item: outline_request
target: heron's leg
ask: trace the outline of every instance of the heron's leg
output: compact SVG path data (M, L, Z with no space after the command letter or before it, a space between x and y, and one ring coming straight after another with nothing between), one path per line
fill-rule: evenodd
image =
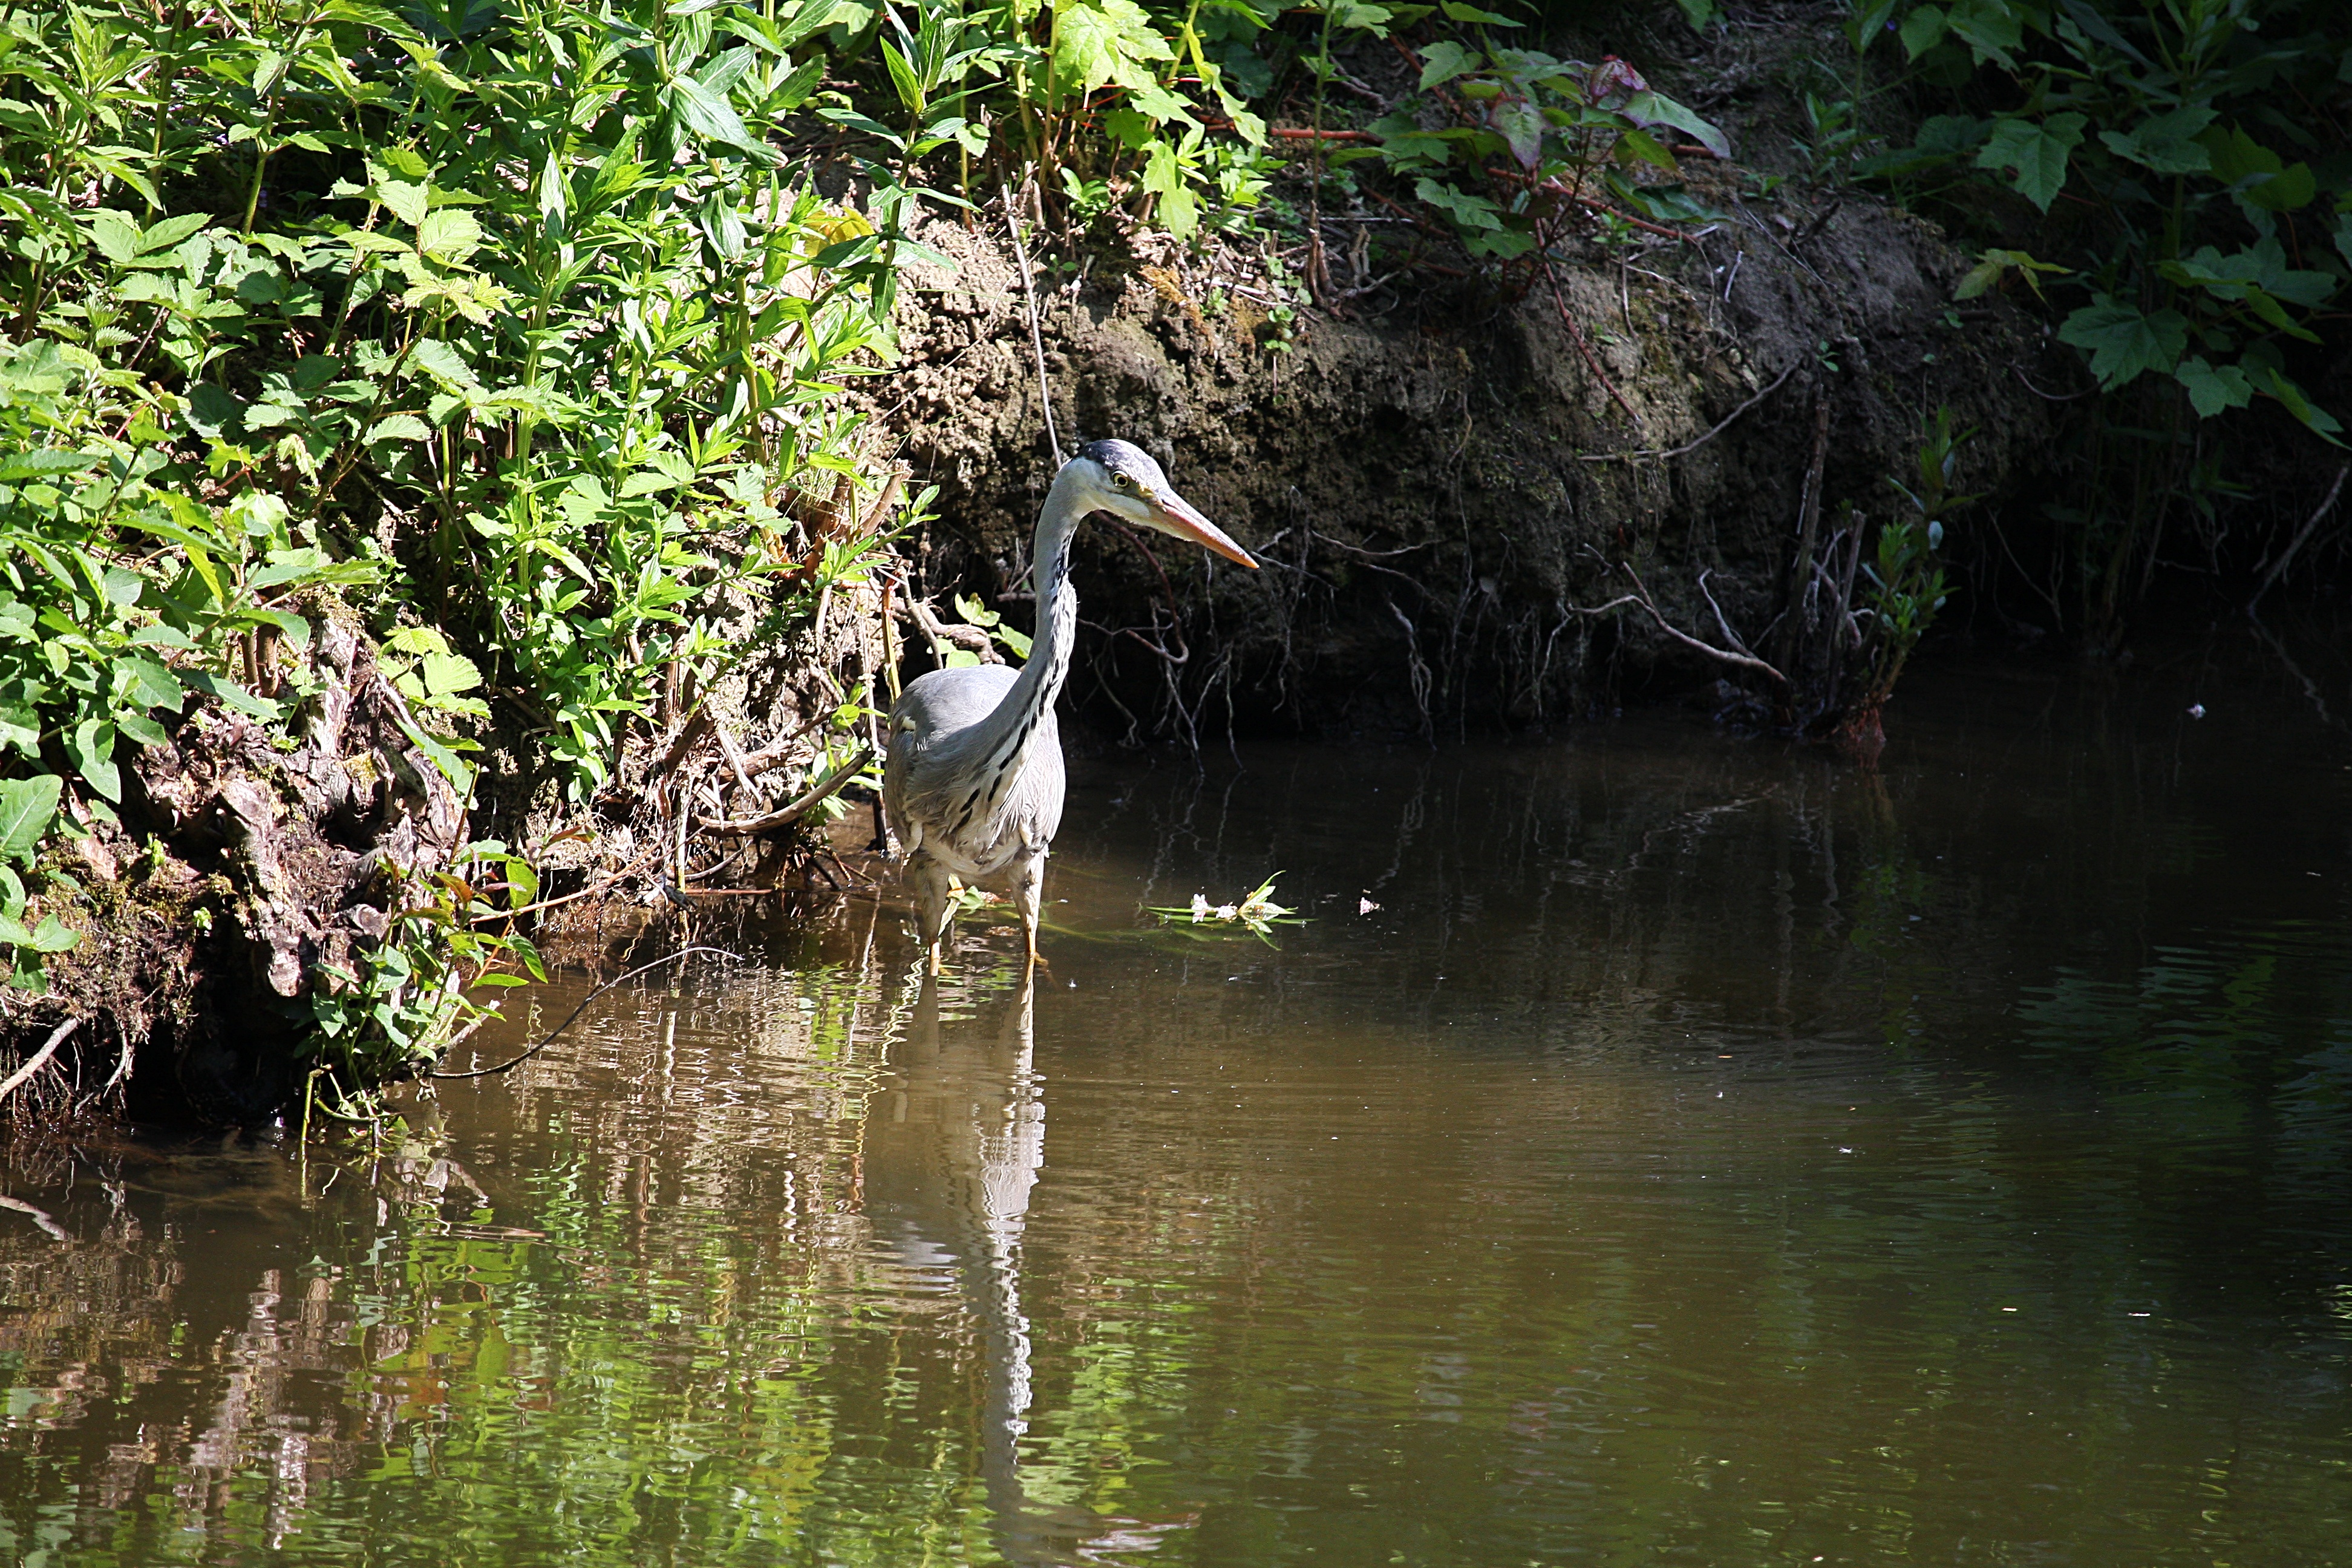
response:
M1042 917L1042 898L1047 853L1043 847L1033 851L1024 858L1011 878L1009 890L1022 923L1025 941L1027 963L1032 965L1043 964L1044 961L1038 951L1037 941Z
M919 853L908 871L917 891L919 930L926 950L927 973L935 976L940 973L941 949L951 915L948 868L928 855Z

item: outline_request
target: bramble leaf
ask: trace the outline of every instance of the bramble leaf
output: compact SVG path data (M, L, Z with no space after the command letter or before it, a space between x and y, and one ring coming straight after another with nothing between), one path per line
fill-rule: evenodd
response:
M2010 172L2012 186L2045 214L2066 181L2068 155L2082 141L2087 117L2076 112L2065 112L2039 122L2021 118L1997 120L1990 142L1977 158L1978 167Z

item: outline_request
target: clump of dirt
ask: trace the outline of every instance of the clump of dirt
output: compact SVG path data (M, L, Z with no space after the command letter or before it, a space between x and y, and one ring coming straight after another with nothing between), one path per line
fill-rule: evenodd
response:
M1692 194L1724 215L1682 238L1590 239L1549 284L1527 274L1514 291L1427 273L1372 288L1349 312L1305 312L1297 342L1280 342L1265 320L1262 261L1227 247L1094 250L1077 281L1044 289L1040 302L1062 445L1117 435L1152 450L1181 489L1260 558L1254 574L1158 542L1144 551L1107 526L1082 534L1076 572L1089 637L1071 694L1112 735L1192 738L1213 721L1318 731L1555 721L1614 705L1631 679L1654 668L1723 674L1649 620L1580 615L1644 584L1670 621L1713 645L1758 642L1781 609L1821 405L1831 414L1822 483L1827 500L1892 516L1927 424L1940 405L1977 436L1964 449L1961 488L1993 495L2044 464L2054 425L2025 380L2041 373L2042 332L2002 301L1955 308L1952 288L1968 263L1935 226L1856 192L1757 194L1738 167L1692 171ZM877 419L902 437L918 481L941 485L940 516L921 550L924 584L971 588L1006 606L1024 599L1028 531L1051 474L1018 277L1002 231L942 225L927 237L959 267L919 274L904 310L905 360L875 399ZM1331 220L1369 226L1390 216L1378 207Z
M299 1074L296 1052L310 1029L312 994L353 970L353 953L383 938L405 880L446 868L467 837L467 812L451 783L418 742L418 722L354 629L328 618L303 660L308 699L290 751L244 714L198 704L163 743L137 752L118 823L90 816L70 850L66 877L47 879L47 896L85 935L78 948L50 961L46 995L14 1006L5 1031L20 1043L66 1016L86 1021L65 1070L34 1079L10 1103L11 1115L49 1120L126 1087L132 1112L225 1121L252 1121L284 1104Z

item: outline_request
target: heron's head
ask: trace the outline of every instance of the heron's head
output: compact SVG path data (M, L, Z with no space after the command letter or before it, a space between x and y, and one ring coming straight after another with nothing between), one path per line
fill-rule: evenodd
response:
M1253 570L1258 565L1245 552L1172 489L1157 462L1139 447L1122 440L1108 439L1087 444L1070 461L1071 477L1083 487L1082 497L1087 507L1194 543Z

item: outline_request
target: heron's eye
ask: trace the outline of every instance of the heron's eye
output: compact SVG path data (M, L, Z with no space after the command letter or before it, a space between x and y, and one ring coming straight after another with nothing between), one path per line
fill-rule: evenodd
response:
M1114 486L1123 490L1133 489L1134 481L1127 472L1114 470L1111 477Z

